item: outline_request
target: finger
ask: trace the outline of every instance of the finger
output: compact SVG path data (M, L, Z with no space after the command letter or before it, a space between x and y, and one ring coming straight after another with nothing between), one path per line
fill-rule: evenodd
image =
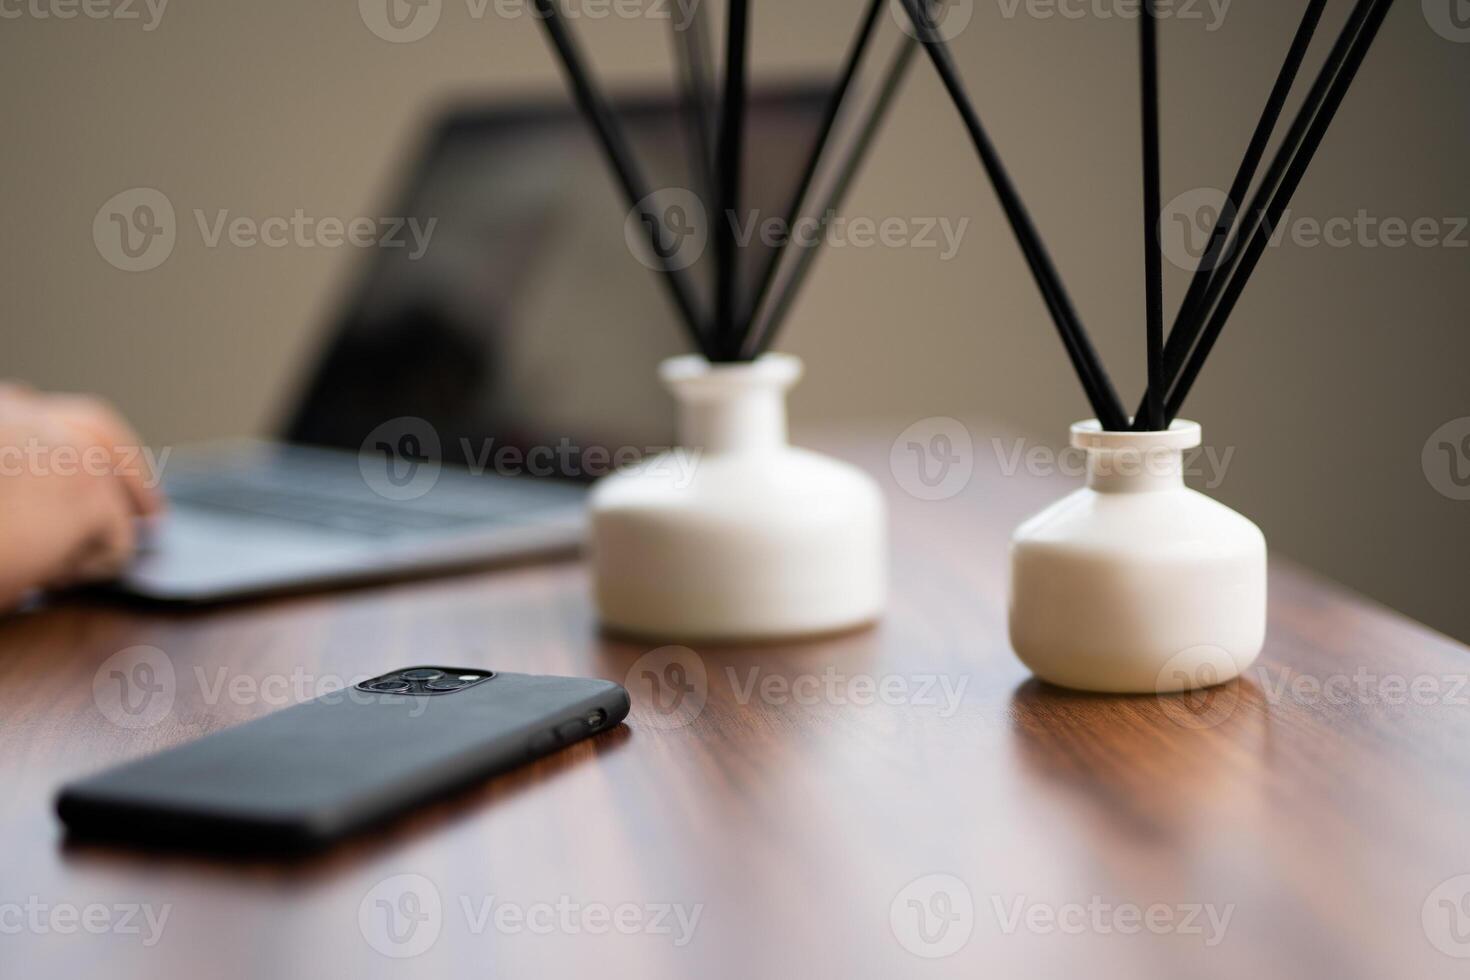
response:
M45 404L62 422L80 430L107 449L113 464L113 475L122 482L128 493L134 513L143 516L155 515L164 509L164 497L157 487L156 474L145 473L143 448L141 438L119 413L106 402L93 396L60 394L45 396Z
M29 401L34 400L37 394L34 388L24 382L8 379L0 380L0 399L7 399Z
M69 585L113 579L128 565L136 552L137 534L130 501L120 485L114 484L102 501L102 506L94 517L95 524L92 532L61 575L62 583Z
M28 420L34 417L39 406L39 400L34 390L18 382L8 381L0 381L0 418L12 422L18 419Z

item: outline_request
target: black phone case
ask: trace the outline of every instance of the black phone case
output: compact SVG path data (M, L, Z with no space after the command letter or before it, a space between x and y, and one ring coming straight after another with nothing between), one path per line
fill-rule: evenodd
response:
M507 770L622 722L630 707L623 687L604 680L497 673L467 689L430 695L372 694L358 688L336 692L69 784L61 789L56 810L70 831L80 836L213 850L297 850L321 846L400 813L417 804Z

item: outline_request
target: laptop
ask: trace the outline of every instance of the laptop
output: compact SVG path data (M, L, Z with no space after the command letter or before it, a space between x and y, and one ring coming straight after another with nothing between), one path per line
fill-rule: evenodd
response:
M230 441L178 448L166 460L163 483L172 507L116 587L135 596L174 602L202 602L417 574L575 548L584 536L584 497L591 480L674 443L673 405L655 378L658 361L689 348L655 273L640 263L626 234L626 208L593 138L574 109L560 100L452 108L433 127L386 214L390 243L365 249L362 267L301 376L275 441ZM749 144L761 148L748 165L747 203L767 214L780 214L822 112L823 91L791 86L755 95L748 113ZM627 99L615 106L652 187L692 187L689 116L674 99ZM707 280L703 258L690 273Z

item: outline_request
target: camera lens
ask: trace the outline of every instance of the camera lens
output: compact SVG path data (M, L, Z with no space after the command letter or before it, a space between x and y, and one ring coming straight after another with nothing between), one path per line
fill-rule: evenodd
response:
M425 686L427 690L439 692L457 690L469 685L471 682L463 679L452 677L443 677L428 682Z
M371 682L367 686L368 690L379 693L402 693L410 690L410 685L402 680L392 679L383 679Z
M419 681L428 681L443 677L444 675L443 671L432 668L416 668L401 672L400 676L408 680Z

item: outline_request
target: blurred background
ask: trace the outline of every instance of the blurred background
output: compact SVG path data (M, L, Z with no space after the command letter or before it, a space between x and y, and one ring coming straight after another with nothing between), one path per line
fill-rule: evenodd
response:
M31 0L0 11L0 95L8 136L0 158L0 190L11 233L0 238L6 285L3 374L49 388L97 391L114 400L155 446L232 434L273 434L363 256L357 248L209 247L193 216L377 216L442 106L516 94L566 99L560 74L526 0L381 0L212 4ZM1230 464L1212 494L1260 523L1274 549L1462 640L1470 639L1469 443L1458 458L1437 448L1470 433L1470 180L1470 14L1463 0L1405 0L1396 6L1293 204L1286 236L1268 252L1185 410ZM847 247L821 255L778 346L807 359L808 375L791 400L797 426L856 427L882 419L890 432L935 415L990 421L1045 445L1064 446L1068 423L1090 414L1021 257L950 103L926 61L916 61L843 211L849 216L966 221L958 248ZM1123 0L976 0L949 4L965 22L951 42L977 102L1129 407L1143 390L1144 352L1136 29ZM1304 4L1200 0L1178 4L1162 25L1164 195L1183 220L1230 180ZM753 2L753 83L832 72L859 16L859 0ZM613 89L672 89L667 0L625 0L627 6L589 0L576 26L603 80ZM91 231L100 207L117 193L144 186L163 192L178 213L177 241L165 262L144 272L124 272L101 257ZM567 326L616 337L618 309L592 295L566 309ZM1189 279L1177 241L1166 269L1170 314ZM1335 1L1319 35L1335 35L1349 4ZM1338 218L1354 226L1331 240L1311 231ZM994 452L984 421L975 422L977 453ZM1304 73L1314 71L1325 47L1321 36ZM629 256L627 277L651 276ZM1422 229L1411 241L1394 222Z

